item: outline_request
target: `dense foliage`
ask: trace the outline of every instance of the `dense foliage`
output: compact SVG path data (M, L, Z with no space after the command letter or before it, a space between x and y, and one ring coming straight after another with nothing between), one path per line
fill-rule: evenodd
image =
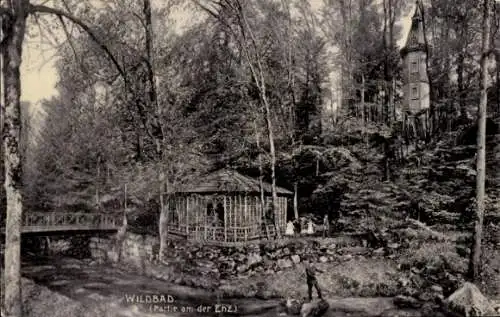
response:
M78 13L107 44L125 75L121 74L98 45L85 34L67 30L67 39L59 52L59 96L43 101L44 123L32 151L31 162L25 170L26 202L31 209L54 209L63 206L79 209L122 207L125 194L135 205L146 206L151 199L156 200L160 191L170 191L204 171L226 166L258 177L260 168L268 181L275 163L277 184L292 190L297 185L300 212L354 215L378 212L404 214L423 207L431 212L464 208L450 202L439 205L427 203L438 196L468 204L473 195L473 182L460 186L450 177L458 171L447 171L437 186L425 185L409 174L421 175L431 183L442 161L442 143L457 155L472 159L473 150L463 153L452 140L470 125L478 94L478 45L480 8L465 1L429 1L426 13L427 38L430 46L429 72L432 83L432 104L446 109L450 123L426 145L403 143L396 121L401 100L401 65L397 44L406 36L397 22L412 15L413 5L404 1L357 1L325 0L319 7L302 1L258 1L243 4L240 9L246 22L242 25L231 10L231 1L169 1L153 6L149 17L142 1L129 0L125 6L119 1L107 1L101 9L88 2L67 2L67 9ZM273 162L260 83L253 72L258 65L269 103L276 154ZM490 105L493 110L497 102L496 69L491 69ZM460 192L445 189L448 183L457 185ZM189 22L175 20L179 16L186 16ZM428 155L438 157L432 163Z

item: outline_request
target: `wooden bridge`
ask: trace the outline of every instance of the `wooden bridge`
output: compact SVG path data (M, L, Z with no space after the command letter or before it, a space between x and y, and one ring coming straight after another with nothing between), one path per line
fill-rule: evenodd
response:
M83 232L94 231L98 232L115 231L120 227L122 223L123 215L119 214L89 213L84 213L80 212L76 213L62 212L26 212L23 216L22 234L45 234L67 232ZM3 227L0 231L3 235L5 228Z

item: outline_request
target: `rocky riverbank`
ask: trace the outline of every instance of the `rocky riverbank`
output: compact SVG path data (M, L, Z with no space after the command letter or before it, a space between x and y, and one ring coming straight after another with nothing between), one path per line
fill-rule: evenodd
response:
M209 291L182 286L130 273L108 265L89 265L88 261L57 257L49 257L26 261L23 266L23 295L26 317L64 317L68 316L87 317L135 317L184 316L188 317L201 316L219 316L214 308L216 304L232 305L237 308L237 314L228 312L223 316L246 316L275 317L280 307L280 301L270 300L222 298ZM151 300L156 295L169 298L169 302ZM201 314L198 307L205 307Z
M108 264L99 265L96 261L61 258L45 258L35 257L36 262L23 262L23 275L34 280L37 284L23 278L23 295L27 317L43 316L58 317L68 316L139 317L165 316L165 314L152 313L148 308L136 303L127 303L123 294L173 294L178 307L212 306L216 301L238 305L239 309L238 316L259 316L263 317L290 316L294 314L284 305L292 299L299 300L306 294L305 283L292 277L299 271L300 263L271 275L257 274L246 280L224 280L226 284L221 285L218 292L179 285L131 273ZM325 293L329 307L328 312L323 316L349 316L353 314L364 316L426 316L442 307L444 296L447 290L434 281L422 278L431 271L445 267L444 261L438 262L439 256L425 266L421 272L416 272L406 281L396 269L388 267L384 259L365 259L359 254L346 262L345 265L335 267L328 263L320 263L316 265L328 270L326 274L320 274L319 279ZM394 298L371 296L365 293L363 297L348 295L360 290L370 289L376 282L380 293L383 281L387 282L399 276L399 284L393 291L408 290ZM292 291L288 301L263 299L269 297L263 291L269 286L281 285L283 289ZM327 277L333 275L351 277L352 281L339 284L333 289ZM235 290L248 289L254 279L262 288L239 294ZM455 295L459 303L464 301L464 296L470 292L466 290ZM195 311L180 316L212 316L207 313L201 314ZM343 298L338 298L339 290L345 290ZM476 289L469 287L475 295L481 293ZM483 302L485 297L474 295ZM387 274L379 274L391 270L395 270ZM300 307L310 307L300 303ZM447 253L442 248L440 253Z
M23 316L30 317L68 317L66 316L80 317L113 316L106 312L106 305L91 305L77 301L59 293L53 291L46 287L36 284L31 280L26 278L22 278Z
M128 234L124 242L120 259L113 252L112 240L93 238L90 244L94 264L110 262L129 271L180 285L218 291L222 294L232 297L247 297L270 298L291 296L296 291L306 295L302 263L304 259L310 259L319 267L329 273L320 275L320 282L330 295L342 297L353 296L375 297L379 296L388 297L403 294L411 296L437 285L441 287L444 297L452 293L461 283L466 260L456 252L454 243L433 238L427 241L397 242L386 243L384 247L374 248L367 247L368 241L361 236L320 239L294 239L286 241L267 241L238 248L223 248L196 244L186 241L177 241L168 248L166 260L162 264L155 259L154 252L156 242L154 238ZM410 234L410 228L405 228L406 234ZM420 239L423 233L418 233Z
M395 304L405 308L427 311L437 309L439 303L462 285L467 261L467 252L462 252L463 237L451 233L443 234L417 223L411 222L385 233L376 232L377 236L357 235L335 238L304 238L279 241L267 241L238 248L223 248L197 244L186 241L176 241L167 248L165 260L161 262L157 260L158 244L157 238L130 234L126 234L119 257L114 246L115 240L93 237L88 242L82 243L82 247L90 248L92 259L82 261L95 270L107 267L150 280L158 280L177 287L195 289L204 294L216 295L220 298L245 298L251 301L262 300L266 302L273 299L280 301L287 298L302 299L307 293L307 288L303 275L303 259L310 259L321 269L327 273L318 275L320 286L327 298L396 298ZM488 293L488 285L479 285L481 290L494 297L496 293ZM79 243L72 242L73 254ZM497 277L492 276L492 285Z
M181 285L212 290L218 289L224 292L228 289L227 285L231 281L247 280L259 276L272 275L298 267L306 258L318 263L326 264L331 263L341 263L355 258L369 256L373 252L368 248L362 246L363 240L358 237L349 237L318 239L294 239L278 241L266 241L235 248L224 248L198 244L185 241L176 241L170 244L163 262L158 261L155 255L157 240L153 237L146 237L128 233L123 244L120 256L116 254L112 239L92 238L90 244L93 264L109 263L136 273L141 274ZM256 295L250 290L247 295L231 292L231 296L252 297ZM275 297L280 295L267 293L259 295L264 298Z

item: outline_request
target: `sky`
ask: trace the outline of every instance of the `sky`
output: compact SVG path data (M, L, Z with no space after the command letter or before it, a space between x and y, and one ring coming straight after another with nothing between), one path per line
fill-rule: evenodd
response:
M23 62L21 71L22 89L21 100L29 102L36 107L41 100L52 97L57 94L56 87L58 76L57 72L54 66L55 62L54 55L56 51L51 48L40 49L40 39L32 38L25 42L23 54ZM407 34L410 24L409 16L404 19L403 28L403 34ZM190 20L185 16L175 16L182 25ZM309 0L314 8L318 8L322 0ZM55 37L61 42L64 38L64 34L58 33Z

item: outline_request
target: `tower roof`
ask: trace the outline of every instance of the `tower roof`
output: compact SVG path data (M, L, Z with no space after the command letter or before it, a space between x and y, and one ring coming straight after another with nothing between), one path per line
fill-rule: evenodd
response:
M412 51L426 51L426 44L424 26L424 17L423 6L420 0L416 0L416 6L411 25L407 38L405 46L401 49L401 54L404 55Z

